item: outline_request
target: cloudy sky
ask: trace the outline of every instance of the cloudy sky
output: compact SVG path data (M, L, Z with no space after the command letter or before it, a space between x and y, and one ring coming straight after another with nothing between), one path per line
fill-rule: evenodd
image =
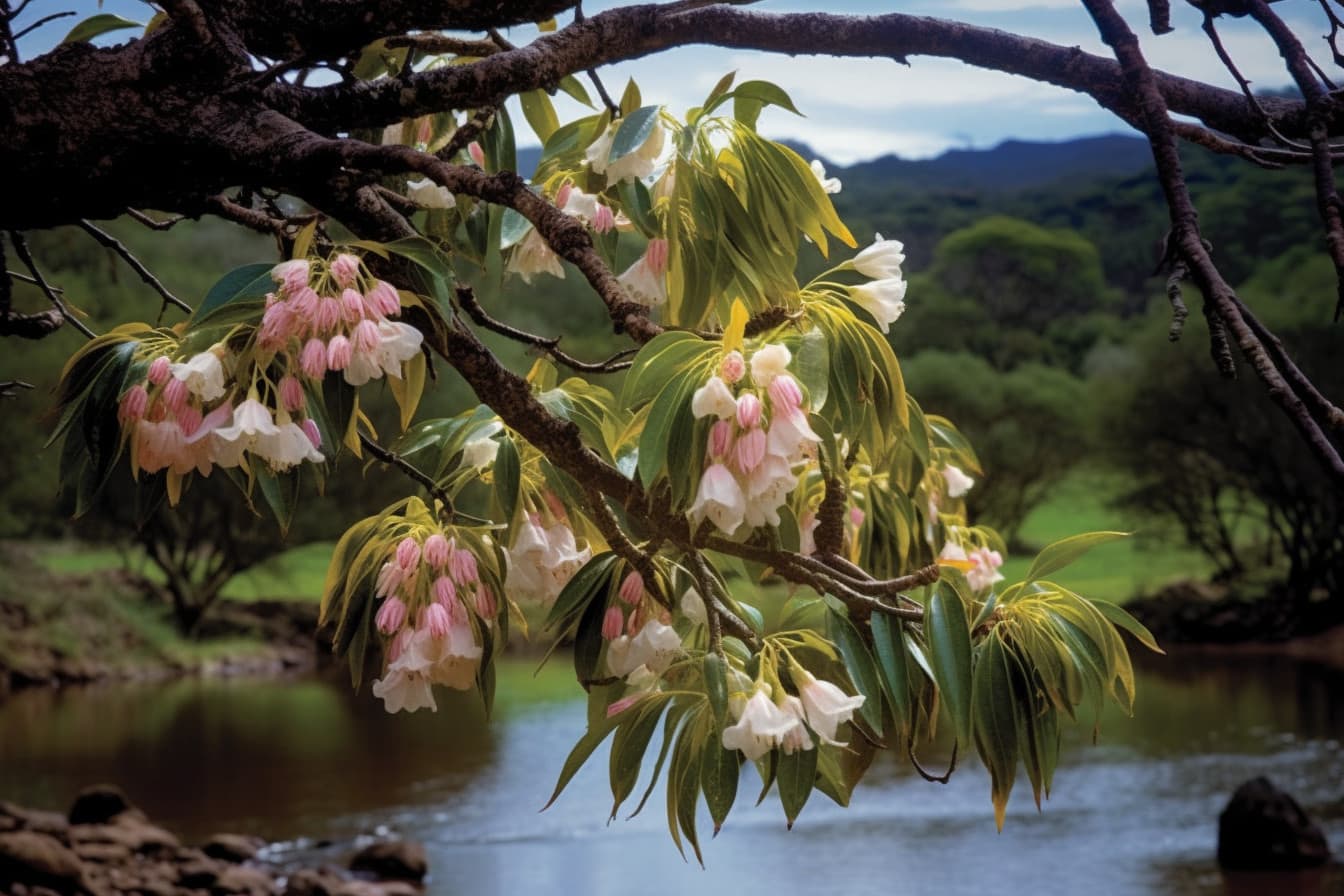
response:
M1017 77L979 70L948 60L912 57L909 68L890 61L778 56L708 47L688 47L600 71L613 93L620 90L627 77L636 76L646 101L666 103L675 113L698 104L723 73L737 69L740 79L764 78L785 86L806 118L771 110L760 125L769 136L802 139L822 154L843 164L892 152L907 157L927 157L953 147L989 147L1007 138L1050 140L1129 129L1083 95ZM861 14L896 12L952 18L1038 37L1056 43L1108 56L1079 0L898 0L889 3L854 0L762 0L753 9L782 12L823 9L830 12ZM1199 14L1180 0L1172 2L1175 32L1158 38L1149 33L1144 0L1117 0L1141 39L1150 62L1161 68L1236 89L1199 28ZM1274 47L1252 23L1224 19L1223 38L1245 75L1259 88L1281 87L1290 82ZM1316 3L1291 0L1275 5L1323 62L1329 61L1321 35L1327 31ZM35 0L23 17L27 20L63 9L81 9L86 15L98 11L95 1ZM30 57L64 36L74 18L50 24L29 41ZM137 0L107 0L102 9L144 21L149 9ZM586 0L589 14L623 4L620 0ZM511 36L517 41L529 40L536 30L517 27ZM581 106L562 106L561 114L579 114Z

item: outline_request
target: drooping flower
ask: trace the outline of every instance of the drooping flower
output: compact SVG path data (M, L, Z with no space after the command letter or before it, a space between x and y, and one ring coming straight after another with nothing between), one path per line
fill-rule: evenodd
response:
M294 259L276 264L271 271L271 278L280 285L283 292L290 295L308 284L310 275L310 262L306 259Z
M463 445L463 465L480 469L493 464L498 454L500 444L492 437L503 430L503 424L498 421L492 421L480 430Z
M644 594L644 583L640 574L636 571L630 571L623 579L618 590L618 595L622 601L631 606L636 606L641 602Z
M514 247L506 269L521 276L524 282L530 285L534 276L543 273L563 279L565 272L560 260L541 235L533 227Z
M426 538L423 546L422 557L425 562L438 571L444 568L447 564L452 549L443 534L436 532Z
M811 160L810 167L812 172L826 194L835 194L841 191L842 187L841 181L836 178L827 178L825 168L822 162L817 159Z
M407 617L407 608L404 602L398 596L391 596L384 600L375 617L375 624L378 630L385 634L393 634L402 628Z
M785 373L791 360L791 354L785 345L775 343L764 345L752 354L750 361L751 375L752 381L759 387L768 388L774 377Z
M426 676L430 682L461 690L467 690L473 687L483 653L481 646L476 643L469 624L464 617L460 620L454 620L445 636L435 637L427 631L417 630L405 654L397 662Z
M971 489L975 482L973 478L964 473L960 468L949 464L943 468L943 476L947 489L948 496L952 498L959 498L963 496Z
M705 384L696 390L692 398L692 413L697 419L711 415L723 420L731 419L737 415L737 402L727 384L716 375L710 377Z
M666 276L666 240L651 240L647 252L634 262L618 277L618 281L633 300L647 306L654 307L662 305L667 300ZM655 254L655 244L662 244L661 256Z
M419 543L414 537L406 536L398 543L395 553L397 564L405 571L410 572L421 560L421 547Z
M124 425L138 420L144 417L148 404L148 394L144 383L138 383L124 393L119 404L118 419Z
M173 377L185 383L188 390L205 402L214 401L225 394L223 366L216 350L223 351L222 346L217 345L190 358L187 362L171 364L170 369Z
M539 516L531 513L517 528L513 546L510 550L506 589L524 599L533 599L547 606L554 602L569 579L591 558L591 548L578 549L572 530L565 522L557 520L549 526L543 527Z
M791 695L785 695L781 704L781 709L794 720L794 725L780 739L780 746L786 755L814 749L815 745L804 722L805 710L802 703L798 697Z
M792 666L790 672L806 715L806 722L824 743L844 746L835 740L839 725L851 720L855 710L859 709L865 701L864 695L850 696L834 684L818 679L800 666Z
M783 739L800 723L798 718L780 708L771 698L769 686L763 683L757 683L755 690L746 701L734 725L726 727L722 734L723 748L730 750L741 750L749 760L756 761L782 743Z
M768 394L777 413L789 413L802 407L803 394L796 380L790 375L786 373L780 373L773 376L767 388Z
M1003 563L1002 555L997 551L982 547L970 552L968 559L974 564L973 568L966 573L967 581L974 590L978 591L986 589L1005 578L999 571Z
M693 523L698 525L706 518L712 520L717 527L726 534L733 535L742 524L747 508L746 499L739 484L730 470L721 463L714 463L704 471L694 502L688 513Z
M452 208L456 206L455 196L446 188L426 178L415 180L407 180L407 194L410 199L425 208L434 209L443 209Z
M163 385L171 374L171 363L169 358L165 355L159 355L150 364L147 371L147 378L150 383L156 385Z
M682 595L679 606L684 616L694 624L703 625L708 624L708 617L705 602L699 593L693 588L688 588Z
M269 408L256 399L249 397L233 409L231 425L215 428L211 434L212 449L217 464L224 467L238 466L243 452L252 449L260 438L278 436L280 431Z
M605 612L602 627L602 635L604 639L610 641L622 636L625 623L625 618L619 606L612 605Z
M720 364L719 374L726 383L734 384L740 381L747 371L745 361L740 351L734 350L725 354Z
M375 697L384 701L385 710L391 714L401 711L414 712L425 707L435 712L437 708L429 678L420 672L396 667L400 659L391 665L384 677L373 682L372 691Z
M291 421L286 413L281 412L282 419L277 424L275 434L258 435L252 450L267 461L277 471L283 472L305 461L320 463L326 459L314 446L308 434L298 425Z
M905 259L902 242L894 240L884 240L879 232L872 244L859 252L852 261L855 271L870 279L879 280L902 277L901 265Z
M278 393L283 407L291 412L300 410L306 406L306 397L299 381L291 375L285 375L278 384Z
M607 664L612 676L624 678L642 667L658 675L665 671L683 650L680 637L672 627L654 619L649 619L634 636L621 635L611 640L607 649Z
M640 179L651 176L665 147L666 133L660 121L655 120L644 142L633 151L614 161L609 158L613 142L620 123L614 122L586 148L585 159L595 174L604 174L610 183L626 179Z
M344 289L354 285L360 269L360 262L357 256L347 253L340 253L330 263L330 271L331 275L338 285Z
M889 332L890 324L896 321L903 313L905 309L904 297L906 293L907 285L906 281L898 276L869 282L849 287L850 298L872 316L883 333Z

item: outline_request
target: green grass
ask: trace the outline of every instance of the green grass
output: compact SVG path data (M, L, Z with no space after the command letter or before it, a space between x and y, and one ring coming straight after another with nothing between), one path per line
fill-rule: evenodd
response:
M1204 577L1209 571L1209 562L1198 553L1145 531L1142 521L1107 505L1122 491L1124 481L1110 474L1079 470L1065 479L1046 502L1036 508L1028 517L1021 532L1021 540L1042 547L1061 538L1092 531L1133 531L1133 537L1098 547L1051 578L1087 597L1122 603L1143 592L1149 592L1176 579ZM1010 555L1002 571L1009 582L1024 578L1034 554Z

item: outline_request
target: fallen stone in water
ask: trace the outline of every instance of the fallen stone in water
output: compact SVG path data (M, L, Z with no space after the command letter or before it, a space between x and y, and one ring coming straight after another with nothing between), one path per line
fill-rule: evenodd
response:
M381 880L422 881L427 872L427 861L423 846L413 841L386 841L372 844L357 852L350 861L350 870L370 874Z
M1293 798L1264 777L1258 777L1241 784L1219 817L1218 860L1223 869L1245 871L1287 871L1317 867L1327 862L1331 854L1323 833Z

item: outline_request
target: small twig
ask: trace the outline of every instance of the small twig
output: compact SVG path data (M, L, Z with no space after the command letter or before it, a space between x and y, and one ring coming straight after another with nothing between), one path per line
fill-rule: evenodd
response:
M954 741L949 768L943 775L936 775L928 771L921 765L916 756L913 742L909 744L908 749L909 758L916 772L928 782L944 784L948 783L957 766L958 750L959 744Z
M594 86L608 111L612 114L613 118L618 117L620 113L620 107L611 97L595 68L587 68L585 72ZM581 3L576 3L574 10L575 24L582 23L585 19Z
M166 231L187 218L183 215L175 215L162 221L158 221L146 214L134 208L126 208L128 216L150 229L157 231Z
M1273 121L1251 89L1249 80L1244 77L1223 44L1217 30L1213 14L1205 9L1202 28L1207 34L1216 53L1228 71L1237 82L1251 109L1274 138L1284 145L1301 150L1309 150L1310 147L1285 136L1278 130Z
M12 39L16 42L20 39L44 25L52 21L62 18L76 15L76 11L64 11L49 15L39 19L25 28L12 35Z
M8 381L0 382L0 399L14 399L18 397L18 390L30 390L34 388L32 384L19 380L12 380Z
M160 316L169 304L189 315L193 312L192 307L173 295L143 263L121 242L110 234L83 218L78 224L99 243L117 253L138 276L161 296L162 304Z
M1337 44L1337 38L1344 24L1326 0L1318 0L1319 4L1330 22L1330 32L1325 37L1331 50L1334 62L1337 66L1344 67L1344 55L1340 51Z
M96 334L71 312L59 293L44 278L32 257L24 237L20 232L10 230L9 235L16 254L30 272L37 286L43 291L54 308L60 313L61 317L90 339L95 338Z
M359 438L361 446L382 463L397 469L422 487L445 507L450 514L454 512L453 502L447 492L434 479L401 456L380 444L361 431Z
M498 106L489 106L476 110L469 119L462 124L450 137L448 143L437 152L435 156L444 161L450 161L473 141L488 129L494 116L498 110Z
M1150 16L1150 26L1154 35L1161 35L1170 33L1173 29L1170 23L1170 5L1169 0L1147 0Z
M491 317L480 304L471 287L459 284L456 289L457 304L474 322L488 330L544 352L559 363L578 372L605 374L618 372L629 368L633 362L624 359L635 353L638 349L624 349L603 362L586 362L576 359L558 348L559 337L546 338L518 329Z

